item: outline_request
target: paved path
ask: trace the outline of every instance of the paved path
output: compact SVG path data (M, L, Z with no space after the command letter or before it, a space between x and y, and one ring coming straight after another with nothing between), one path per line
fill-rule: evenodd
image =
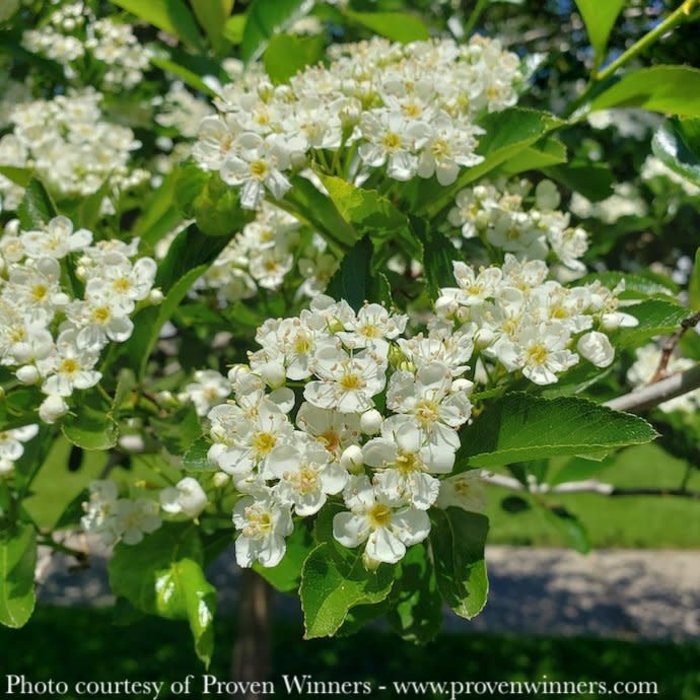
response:
M453 631L481 631L544 635L589 635L606 637L681 641L700 638L700 551L600 550L585 556L567 549L541 549L496 546L486 549L492 591L485 611L472 622L462 620L451 614L447 614L445 629ZM109 605L113 599L108 589L104 555L91 556L92 566L86 570L69 570L69 560L60 555L45 556L40 564L39 601L60 605L88 604L93 605ZM236 571L232 552L224 555L207 574L220 590L220 607L230 609L236 602ZM290 602L280 604L286 610L295 610L297 605Z

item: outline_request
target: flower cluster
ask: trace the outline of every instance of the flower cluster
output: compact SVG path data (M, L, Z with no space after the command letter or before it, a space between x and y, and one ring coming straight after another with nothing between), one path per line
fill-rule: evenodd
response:
M464 377L472 351L471 341L462 337L405 339L406 316L391 313L378 304L365 304L357 313L345 302L318 295L299 317L267 320L255 336L262 349L250 354L248 365L234 366L228 375L233 399L210 410L212 445L209 459L230 476L242 495L232 514L239 534L235 547L239 564L249 567L256 559L266 566L276 566L285 552L285 539L293 529L292 514L302 518L316 514L331 497L348 509L334 516L334 535L341 544L352 548L364 543L366 561L397 562L409 546L426 539L430 526L427 510L436 503L444 489L446 502L474 505L479 499L468 498L469 485L475 476L461 474L442 481L452 470L459 444L458 429L469 419L471 382Z
M97 18L82 0L60 6L51 13L46 24L36 29L25 30L21 41L28 51L47 57L63 65L67 78L72 79L77 75L77 62L85 60L86 56L103 63L105 70L101 83L107 90L133 89L141 80L150 63L150 51L140 44L130 25L118 21L111 17Z
M241 206L255 209L267 190L278 199L292 187L288 176L313 160L326 164L330 170L361 183L377 169L384 169L389 178L402 181L435 176L443 186L454 182L460 168L472 166L483 159L474 152L482 131L474 122L483 112L501 110L514 104L523 75L516 55L502 50L497 41L474 36L465 47L448 40L417 42L404 46L377 39L368 42L333 46L329 51L330 65L313 66L297 74L288 84L275 86L257 72L222 88L216 103L219 115L204 119L193 154L201 169L216 171L227 184L240 188Z
M558 375L576 365L582 357L601 368L609 366L614 360L614 350L605 332L639 323L635 317L620 310L618 295L623 286L610 290L598 282L574 287L564 287L559 282L547 279L548 269L545 263L537 260L521 262L507 253L505 264L476 270L460 262L453 263L457 287L443 289L435 305L439 320L433 323L433 332L451 337L457 332L466 335L479 351L484 362L483 368L486 378L490 377L489 364L498 376L519 371L535 384L544 385L558 382Z
M39 429L38 425L34 424L0 432L0 478L9 474L14 470L15 462L23 456L24 452L24 443L30 440L36 436Z
M158 500L142 496L135 498L119 497L119 484L112 480L98 480L91 482L89 500L82 504L85 514L81 519L81 526L84 531L99 535L108 546L119 542L133 546L142 541L144 535L156 531L162 524L161 511L169 516L183 516L188 519L195 519L207 505L208 499L202 488L196 480L186 476L175 485L163 489L158 492Z
M135 138L131 129L104 121L100 108L101 94L90 89L77 93L56 96L53 100L39 100L18 104L9 115L14 130L0 139L0 164L31 169L58 199L86 197L97 192L107 182L110 190L103 203L103 210L108 211L112 208L109 196L116 198L121 192L134 188L148 179L149 175L146 171L130 166L130 154L141 145ZM0 175L0 195L5 209L16 209L24 190Z
M96 385L102 376L96 368L102 349L110 342L123 342L131 336L133 325L130 317L137 303L149 297L155 276L156 262L145 257L132 261L137 254L137 239L128 244L115 240L92 243L92 233L86 229L75 230L69 218L54 217L43 229L21 231L16 222L9 224L0 240L0 364L11 369L20 382L32 385L39 384L46 397L39 410L40 419L51 423L69 410L66 400L77 389L82 390Z
M526 200L532 189L532 184L526 180L508 181L503 180L493 184L481 184L458 193L454 207L449 214L449 220L452 225L459 228L464 238L480 237L489 244L519 257L534 260L544 260L551 256L573 271L580 272L586 270L579 258L586 252L588 245L587 234L582 228L570 226L570 215L557 209L560 203L559 191L551 181L543 180L536 186L530 206L526 206Z
M248 224L234 238L204 274L199 286L215 290L220 301L225 304L255 296L259 289L276 290L280 288L286 276L296 265L304 280L297 293L310 297L324 290L338 265L337 258L328 252L325 240L316 234L304 235L300 232L301 224L297 219L278 208L266 203L261 206L254 221Z

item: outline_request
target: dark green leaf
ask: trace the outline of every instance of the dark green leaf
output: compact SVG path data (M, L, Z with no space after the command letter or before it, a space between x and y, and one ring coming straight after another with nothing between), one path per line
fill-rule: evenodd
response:
M457 454L456 472L462 471L468 466L493 466L557 456L577 455L612 450L624 446L649 442L657 436L652 427L641 418L616 411L580 398L564 397L549 400L522 393L513 393L491 403L473 423L461 430L461 447Z
M22 229L29 230L43 227L53 218L57 215L56 208L50 196L40 181L36 179L32 179L27 186L26 190L17 210L17 215L20 221Z
M574 163L567 165L545 167L543 172L548 177L573 191L578 192L591 201L600 201L609 197L612 193L612 186L614 182L613 174L607 165L600 163L589 163L581 164Z
M694 311L700 310L700 248L696 251L693 269L689 282L689 300L691 309Z
M484 515L468 512L458 508L450 507L445 510L432 509L432 525L429 540L432 551L438 589L444 600L456 614L467 619L471 619L480 613L486 603L488 592L488 581L484 556L484 548L489 525L488 519Z
M92 392L82 392L76 395L76 408L64 418L61 424L62 433L71 443L87 450L107 450L115 446L119 434L117 425L111 416L111 408L96 391Z
M657 275L650 271L645 271L638 274L634 274L610 271L599 273L592 273L575 281L572 286L578 286L598 281L609 289L613 289L621 283L624 283L624 290L618 294L620 299L645 299L653 297L665 297L671 302L678 291L677 286L667 277L663 275Z
M25 625L33 613L36 598L35 594L34 577L37 553L35 528L25 524L0 534L0 623L10 628L19 628Z
M325 45L324 38L320 36L303 37L292 35L280 34L272 38L264 52L263 59L265 70L273 83L284 83L308 65L317 64L322 58Z
M434 568L425 543L420 543L409 548L400 563L401 572L392 592L392 600L396 600L394 609L389 612L389 621L404 640L420 643L426 643L432 640L440 630L442 622L442 600L438 588Z
M435 227L430 226L427 221L411 216L411 227L414 234L422 245L424 274L431 298L436 299L440 294L440 288L454 286L454 273L453 262L461 258L460 254L451 241L446 237Z
M33 175L33 170L29 168L25 168L6 165L0 165L0 175L6 177L7 179L23 188L28 186L32 179Z
M650 299L632 306L624 307L624 311L637 318L639 322L638 326L623 328L618 331L614 344L618 347L638 347L651 338L660 335L670 334L678 330L682 321L690 315L688 309L673 302L657 299Z

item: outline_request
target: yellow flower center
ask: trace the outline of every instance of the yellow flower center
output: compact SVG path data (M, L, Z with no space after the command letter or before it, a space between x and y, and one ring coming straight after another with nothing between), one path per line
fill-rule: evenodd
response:
M391 521L392 512L390 508L383 504L377 503L368 510L367 516L371 525L374 529L383 528L387 526Z
M417 421L424 427L426 427L431 425L439 419L439 406L437 402L429 399L423 399L416 404L415 413Z
M387 132L384 136L382 142L387 151L394 151L399 149L401 145L401 137L394 132Z
M412 453L400 451L396 459L395 464L396 467L401 474L406 475L418 471L422 471L423 465L417 457L415 453Z
M131 287L131 283L130 280L124 277L116 278L113 283L113 287L117 292L121 293L125 293L129 291Z
M259 160L255 160L250 165L250 173L253 178L260 180L264 179L268 171L268 167L265 161Z
M271 531L273 523L271 515L268 511L263 511L253 506L251 506L245 509L244 514L248 524L243 528L242 533L245 537L262 537Z
M354 373L345 373L341 378L339 382L341 388L345 391L353 391L362 388L363 384L361 377Z
M92 320L99 324L103 324L107 323L110 319L111 315L109 308L105 306L101 306L94 309L92 315Z
M258 456L263 457L269 454L276 444L276 437L271 433L262 431L255 434L252 441L252 447Z
M80 367L77 361L73 358L65 358L61 363L59 367L59 371L64 374L73 375L78 371Z
M43 301L47 297L48 290L46 286L42 284L38 284L33 286L31 290L31 296L35 302L39 302Z
M531 361L537 364L542 365L545 363L548 357L548 353L547 349L544 345L540 344L536 344L528 349L528 356Z

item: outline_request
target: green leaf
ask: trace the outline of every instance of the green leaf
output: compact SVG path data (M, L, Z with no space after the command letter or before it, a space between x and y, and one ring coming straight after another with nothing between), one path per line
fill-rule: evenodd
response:
M25 168L6 165L0 165L0 174L21 187L27 187L31 181L33 176L33 170L29 168Z
M255 60L261 56L270 40L277 34L283 32L298 19L305 15L313 5L313 1L305 0L253 0L250 4L246 17L240 51L242 60L247 63Z
M141 244L152 250L157 243L182 222L183 217L176 205L176 184L180 175L180 170L176 169L165 177L162 183L144 203L143 212L133 228L133 236L140 238Z
M161 528L145 536L141 542L135 545L117 544L108 565L109 582L114 595L125 597L136 608L150 614L158 614L157 590L156 585L160 572L168 569L173 562L189 559L201 564L203 555L196 527L190 523L164 523Z
M299 176L295 176L290 179L292 187L284 198L295 209L292 213L296 212L313 225L320 234L325 238L332 250L344 254L362 237L347 221L330 198L318 190L308 179Z
M156 597L156 610L160 616L170 619L187 619L193 636L196 654L208 668L213 653L214 641L214 630L213 625L216 602L216 589L206 580L200 564L187 557L173 562L166 568L158 572L155 579Z
M584 554L589 552L591 548L590 541L586 529L577 517L565 508L560 506L546 507L543 512L548 522L561 532L570 545L577 551Z
M603 2L596 0L575 0L587 31L595 56L595 68L601 65L605 57L608 39L614 25L621 11L625 4L626 0L607 0Z
M106 450L115 447L119 433L117 425L111 416L111 408L97 392L82 392L76 396L77 405L75 409L64 418L61 424L61 430L64 436L73 444L86 450Z
M424 270L424 275L431 298L436 300L440 293L440 288L454 286L454 272L453 261L461 259L459 252L450 240L435 227L431 227L427 221L411 216L411 225L413 233L422 245L422 259Z
M343 559L334 556L334 550L331 544L321 543L312 551L304 562L299 592L304 615L305 639L332 636L344 622L350 609L356 606L381 602L389 595L393 582L392 569L382 564L377 571L367 571L363 566L361 552L352 549L352 557Z
M280 34L271 39L263 55L264 68L273 83L284 83L307 66L318 63L323 55L325 44L324 38L320 36L303 37L292 35Z
M156 436L170 454L177 455L183 454L202 435L202 426L193 403L187 401L185 404L170 413L166 417L154 416L150 417L149 422Z
M226 22L223 28L223 36L232 44L237 46L241 44L243 38L246 21L246 14L238 14L229 18Z
M484 550L489 524L488 518L484 515L468 512L458 508L450 507L445 510L431 509L432 525L429 540L432 551L438 590L449 607L458 615L467 619L471 619L480 613L487 601L489 587L484 556Z
M226 22L230 16L234 5L234 0L190 0L190 4L199 23L204 29L212 45L217 52L223 51L227 45L223 34L223 30Z
M57 215L56 207L47 191L40 181L36 179L32 179L27 186L26 190L17 210L17 215L20 221L22 229L27 230L39 228L45 225L53 218Z
M342 14L353 22L359 24L375 33L400 43L428 40L430 36L427 27L419 18L409 13L397 12L358 12L347 10Z
M181 0L149 0L145 2L141 0L112 0L113 3L126 10L137 17L174 36L179 38L191 47L201 51L206 48L194 18L187 4ZM215 0L206 0L210 3Z
M152 55L150 60L153 65L181 79L190 87L212 97L216 96L216 92L208 85L204 81L200 75L191 69L182 65L163 52L159 52Z
M93 193L83 198L80 202L77 213L77 224L81 227L92 229L99 219L103 202L109 195L111 191L111 183L107 178L100 187Z
M506 174L512 175L531 170L535 170L567 162L567 148L556 136L546 136L506 161L500 170Z
M623 281L625 288L619 295L619 299L646 299L652 297L664 297L672 302L678 291L677 286L667 277L663 275L657 275L648 271L637 274L625 273L614 271L588 274L574 282L571 286L580 286L598 281L609 289L613 289Z
M696 186L700 186L700 119L688 119L684 120L670 120L662 124L655 133L652 140L652 151L667 167Z
M358 310L368 298L368 292L370 272L370 262L372 254L372 245L367 235L357 243L343 259L338 269L331 279L326 290L327 294L338 300L343 299L347 301L353 309Z
M613 175L608 165L600 163L573 163L566 165L545 167L543 171L546 176L573 191L578 192L588 199L595 202L608 198L612 193L612 186L614 182Z
M353 549L342 547L332 536L333 517L341 509L327 505L317 518L316 527L316 539L321 543L313 549L304 562L299 590L303 613L306 639L334 635L346 619L349 611L356 606L379 603L387 598L392 588L396 567L381 563L376 570L369 571L364 567L362 556L363 546Z
M211 446L211 442L202 436L195 441L185 452L183 456L183 468L187 470L196 471L218 471L218 469L208 458L208 453Z
M409 548L400 563L401 572L392 592L392 598L398 598L395 607L388 614L389 622L405 640L423 644L433 640L440 630L442 623L442 602L433 565L429 557L427 547L422 543Z
M691 117L700 117L700 69L683 66L673 66L665 65L641 69L626 74L619 81L596 97L589 106L591 111L613 108L624 108L635 107L675 115Z
M617 347L638 347L651 338L660 335L668 335L679 329L681 323L689 314L688 309L675 303L657 299L650 299L635 305L624 307L624 311L634 316L640 321L636 327L623 328L619 330L613 343Z
M11 531L6 531L0 535L0 623L10 628L22 628L32 616L36 601L34 579L37 552L35 528L31 525L24 524Z
M641 418L616 411L580 398L562 397L549 400L522 393L513 393L489 404L482 414L460 432L461 447L457 454L456 474L468 467L490 467L549 457L575 455L612 450L629 445L646 443L656 438L657 434L649 424Z
M408 228L408 220L387 198L372 190L368 190L357 187L343 179L331 176L320 176L331 200L344 219L362 233L369 232L376 234L380 232L389 232L397 229Z

